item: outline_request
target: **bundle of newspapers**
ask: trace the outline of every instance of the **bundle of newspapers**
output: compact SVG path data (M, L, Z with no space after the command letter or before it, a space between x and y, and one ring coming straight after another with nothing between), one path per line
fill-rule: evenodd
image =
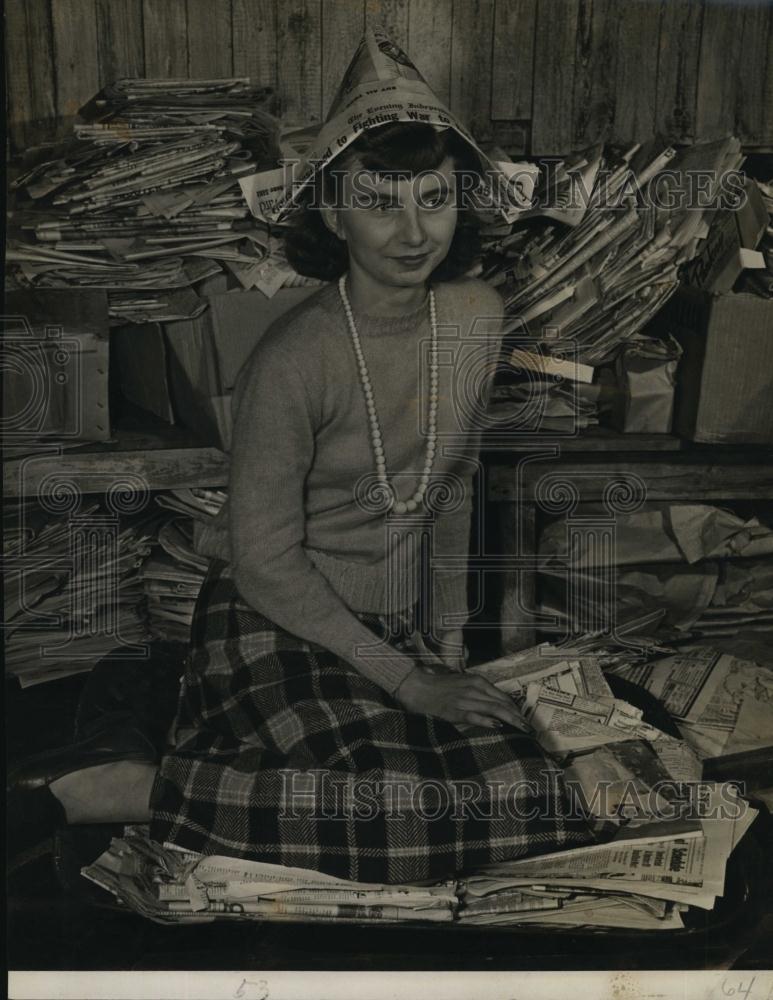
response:
M16 200L10 220L7 259L17 287L72 287L108 289L111 320L140 322L194 317L206 307L193 287L210 275L221 272L223 262L252 269L272 255L267 228L253 221L238 186L240 175L274 165L278 157L278 120L272 115L273 93L244 79L208 80L160 80L128 79L109 86L82 109L71 140L28 152L26 168L10 184Z
M126 830L123 838L114 838L109 849L81 872L85 877L110 892L135 911L159 923L200 923L219 919L341 922L366 921L389 923L409 921L451 922L458 901L456 880L426 886L352 882L307 869L219 856L202 856L155 843L149 839L145 828L133 827Z
M708 641L722 636L733 637L741 631L773 635L773 529L768 515L750 516L712 504L651 502L636 511L615 515L614 544L608 547L598 545L598 529L605 512L601 504L579 504L572 519L559 518L546 525L540 534L539 611L546 623L552 620L559 630L589 628L592 622L609 624L659 608L665 611L658 628L684 639Z
M72 511L54 512L52 498L8 504L4 512L5 661L7 673L16 676L24 687L91 670L102 657L124 646L127 657L140 656L147 642L158 639L188 643L196 600L209 566L209 559L195 551L195 528L212 521L224 502L226 494L219 489L193 488L157 493L155 506L118 516L101 502L78 503Z
M712 910L718 897L725 893L726 862L758 813L736 794L733 785L705 783L703 807L707 816L679 831L677 822L633 830L607 844L568 851L481 869L464 880L464 907L458 915L463 922L488 925L525 924L584 927L595 926L660 931L684 928L683 914L691 907Z
M539 394L542 430L581 429L594 423L599 388L594 382L594 368L612 361L625 345L645 337L644 328L678 287L681 267L696 256L709 231L712 214L731 197L733 180L743 160L738 139L728 138L717 142L697 144L682 150L635 146L623 153L599 147L562 162L547 165L534 196L534 206L511 227L494 227L489 231L482 276L499 289L505 300L508 319L505 329L512 342L511 375L493 399L493 409L502 421L510 411L517 422ZM705 177L708 187L696 192L694 177Z
M17 677L23 688L90 670L100 659L120 645L128 657L141 654L145 643L151 638L145 614L141 567L150 553L156 531L155 517L144 512L123 515L120 521L102 503L81 501L73 511L56 513L51 509L54 499L60 507L66 497L60 496L47 502L19 501L17 505L8 504L4 512L5 663L7 673Z
M195 525L212 521L225 501L226 495L223 490L198 487L161 492L156 495L156 503L168 514L159 527L157 535L158 546L143 564L141 570L142 584L147 603L148 628L156 638L189 642L195 604L209 566L209 559L197 553L195 543Z
M703 781L702 753L694 746L643 721L641 710L614 695L603 672L608 669L631 677L649 668L622 655L615 664L609 656L544 645L472 669L513 695L541 746L563 764L564 777L574 806L619 826L613 837L604 843L529 859L500 863L472 873L464 881L464 906L459 913L460 921L489 924L529 923L565 926L604 926L657 930L682 928L684 911L691 906L710 910L725 890L726 861L758 814L731 783Z

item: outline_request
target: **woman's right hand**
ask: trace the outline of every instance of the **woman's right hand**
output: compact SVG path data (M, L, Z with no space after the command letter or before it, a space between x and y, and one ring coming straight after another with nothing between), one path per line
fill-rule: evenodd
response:
M420 666L416 666L399 685L394 696L407 712L434 716L456 724L476 725L488 728L498 728L504 723L522 731L531 731L509 695L501 691L483 677L462 673L433 673Z

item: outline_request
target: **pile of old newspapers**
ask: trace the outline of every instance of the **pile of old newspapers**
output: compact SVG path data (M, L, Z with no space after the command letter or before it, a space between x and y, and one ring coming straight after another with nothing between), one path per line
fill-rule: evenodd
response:
M218 80L119 79L82 108L72 139L27 151L22 169L11 183L14 202L10 218L7 260L16 287L107 289L111 321L141 322L190 318L207 308L195 286L230 265L238 278L267 267L275 249L267 230L251 217L239 184L240 175L275 165L279 155L278 139L279 121L271 114L275 101L271 90L238 78Z
M584 813L605 820L613 835L603 843L494 865L477 871L449 872L446 880L433 885L389 885L352 882L311 870L231 858L196 855L150 841L145 828L132 827L82 874L143 915L162 923L233 919L395 923L438 921L472 925L487 924L627 928L656 931L682 929L684 912L691 906L710 911L724 892L727 860L758 814L732 783L703 780L701 743L673 736L644 721L640 710L613 694L605 673L645 670L650 650L640 647L621 653L591 640L567 645L544 645L473 668L512 696L543 749L562 765L570 800Z
M594 370L613 360L626 345L654 343L642 332L679 286L681 269L701 251L717 206L721 206L743 161L739 140L730 137L681 149L636 145L624 152L598 147L545 167L534 195L533 207L510 226L495 226L488 231L482 277L498 288L504 298L508 319L506 330L512 338L512 376L496 387L492 399L495 414L503 424L510 414L520 430L578 431L596 423L600 387ZM533 412L535 398L540 400L538 428L525 423ZM697 175L707 179L700 194L695 187Z
M758 814L733 783L703 780L705 752L698 741L673 736L643 721L641 710L613 695L604 672L649 677L649 666L630 655L545 646L473 668L515 697L541 746L562 763L571 798L590 813L619 824L616 834L606 843L533 858L502 863L468 875L464 882L464 905L459 914L461 921L490 924L528 923L569 926L603 926L651 930L683 928L683 914L690 906L710 910L724 893L727 860ZM676 697L671 697L682 737ZM671 656L654 661L671 663Z
M113 840L110 847L94 864L82 869L85 877L109 891L135 911L160 923L196 923L219 919L355 921L368 920L392 922L405 920L452 921L458 901L455 879L435 886L389 885L353 882L306 869L218 856L203 856L159 845L149 840L144 827L128 827L123 838Z
M55 513L36 498L5 504L3 516L5 621L4 646L6 672L24 688L88 671L119 644L124 647L128 659L139 654L151 638L144 609L141 567L153 549L159 518L146 511L125 512L119 520L106 504L86 497L76 511Z
M211 522L225 501L226 495L222 490L203 487L194 487L158 492L155 496L156 504L170 515L159 525L156 539L159 545L142 565L140 570L147 611L148 628L155 638L189 643L195 605L209 566L209 559L196 551L196 534L201 525Z

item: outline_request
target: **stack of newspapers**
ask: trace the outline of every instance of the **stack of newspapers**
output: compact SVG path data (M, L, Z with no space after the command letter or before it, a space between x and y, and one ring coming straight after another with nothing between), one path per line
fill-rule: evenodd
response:
M690 906L710 910L725 890L726 862L757 814L726 785L707 785L711 793L703 806L707 817L696 822L636 828L608 843L492 866L431 885L395 885L352 882L310 870L233 858L192 854L150 841L145 828L130 828L81 873L141 915L160 923L207 922L218 919L344 922L458 922L466 924L592 926L661 931L683 928L683 914Z
M691 906L710 911L725 891L726 861L758 813L737 795L734 786L705 783L702 807L706 816L691 823L661 823L661 829L634 828L617 836L612 842L484 868L464 880L464 906L458 915L462 921L479 924L531 923L564 926L603 926L657 931L683 928L683 913Z
M150 841L143 827L128 828L123 838L114 838L109 849L81 872L86 878L106 889L137 912L159 923L195 923L221 919L236 919L339 922L368 921L390 923L410 921L451 922L458 899L455 879L432 886L375 884L348 881L311 870L219 856L203 856L165 847Z
M773 520L770 515L750 516L712 504L652 502L635 511L618 513L615 518L615 542L610 551L602 553L594 526L602 510L600 504L580 503L574 513L577 520L555 519L541 530L538 547L542 561L539 571L540 613L563 631L582 623L618 621L660 608L665 612L659 630L707 641L720 637L735 637L740 631L773 634ZM576 528L581 519L588 531Z
M159 526L157 537L158 546L142 566L142 582L147 601L148 627L156 638L188 642L196 601L209 565L209 560L195 551L194 524L211 521L225 502L226 495L222 490L195 487L162 492L156 495L157 505L169 514Z
M121 645L129 656L139 654L150 636L145 615L141 568L151 551L156 532L155 518L146 514L124 515L120 520L100 503L81 503L76 511L58 514L37 502L25 501L4 511L5 670L25 687L88 671L106 654Z
M659 930L683 927L682 914L690 905L709 910L724 892L727 859L758 814L731 783L703 781L702 756L688 740L675 737L642 720L642 711L613 694L604 673L611 669L630 677L649 668L627 662L623 654L615 665L607 654L545 644L472 669L512 695L542 748L562 765L571 808L616 826L613 836L602 844L491 866L466 877L460 920L476 923L533 923L572 926L608 926Z
M593 369L613 360L623 346L644 336L643 330L678 287L680 268L697 255L708 233L713 213L732 189L732 178L743 161L738 139L728 138L716 142L696 144L682 150L635 146L624 153L596 148L565 162L547 164L531 208L507 231L495 226L488 234L487 255L480 274L504 295L508 319L505 329L515 345L509 362L513 369L506 394L493 397L492 407L501 421L511 412L517 419L539 393L544 430L581 429L593 422L587 411L595 409ZM706 178L705 189L695 190L697 175ZM561 371L555 369L556 358L564 362Z
M119 80L85 105L72 140L27 153L25 168L11 185L15 202L10 220L7 259L17 287L74 287L107 289L111 321L164 321L195 316L206 307L193 286L222 270L222 261L253 268L270 255L268 229L251 218L241 192L238 177L275 164L279 156L277 120L271 113L273 94L245 79L209 80L128 80Z

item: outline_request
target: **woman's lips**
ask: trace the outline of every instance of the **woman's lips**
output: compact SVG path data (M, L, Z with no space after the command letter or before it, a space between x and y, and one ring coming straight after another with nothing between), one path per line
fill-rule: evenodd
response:
M419 268L425 263L430 256L429 252L416 255L406 255L394 258L401 266L409 268Z

